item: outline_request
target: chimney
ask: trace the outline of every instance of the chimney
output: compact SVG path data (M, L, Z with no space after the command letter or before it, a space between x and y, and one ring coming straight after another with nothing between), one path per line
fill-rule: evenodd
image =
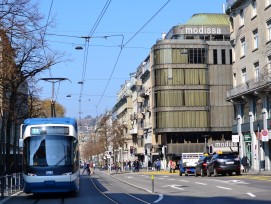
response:
M162 40L164 40L166 36L166 33L164 31L162 34Z

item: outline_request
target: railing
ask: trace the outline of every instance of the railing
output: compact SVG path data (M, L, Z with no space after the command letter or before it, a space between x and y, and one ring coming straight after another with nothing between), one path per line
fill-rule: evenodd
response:
M239 85L229 90L227 90L227 98L231 98L241 94L245 94L249 92L255 91L267 88L271 82L271 74L269 73L268 73L260 75L258 78L254 78L245 82L245 83Z
M23 180L22 173L15 173L13 174L0 177L0 183L1 197L3 197L11 195L17 192L22 190L23 184Z

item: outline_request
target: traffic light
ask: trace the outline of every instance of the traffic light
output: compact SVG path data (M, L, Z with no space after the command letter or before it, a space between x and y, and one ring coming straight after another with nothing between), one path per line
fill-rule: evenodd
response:
M145 151L145 155L149 154L148 153L146 148Z
M210 145L209 148L209 154L213 154L213 145Z

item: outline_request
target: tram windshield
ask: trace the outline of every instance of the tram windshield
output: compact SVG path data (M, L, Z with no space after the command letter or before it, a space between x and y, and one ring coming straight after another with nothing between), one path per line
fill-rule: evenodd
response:
M61 166L72 165L77 158L77 147L78 141L73 137L68 136L52 135L44 135L42 136L35 136L29 137L24 140L24 161L26 165L31 166Z

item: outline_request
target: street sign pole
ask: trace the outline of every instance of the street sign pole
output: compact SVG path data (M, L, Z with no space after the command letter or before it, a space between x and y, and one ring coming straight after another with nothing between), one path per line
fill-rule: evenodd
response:
M259 123L258 125L258 160L259 164L258 162L259 168L259 175L261 172L261 162L260 147L260 136L259 127Z

